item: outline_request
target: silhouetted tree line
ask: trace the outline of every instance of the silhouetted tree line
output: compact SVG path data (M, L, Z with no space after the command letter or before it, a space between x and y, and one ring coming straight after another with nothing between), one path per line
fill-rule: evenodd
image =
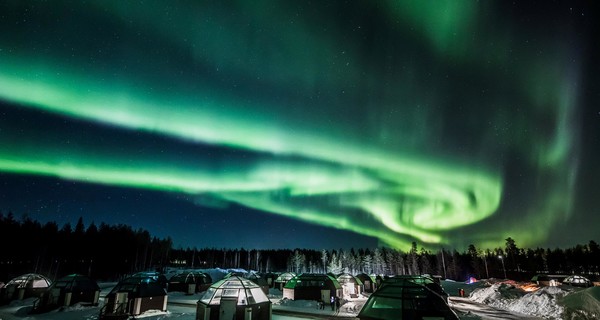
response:
M102 223L97 227L93 222L86 229L81 217L74 228L68 223L60 227L54 222L49 222L43 225L25 215L20 220L16 220L11 212L5 215L0 212L0 241L1 245L0 260L0 280L5 282L21 274L32 272L43 274L54 280L68 274L77 273L84 274L100 280L114 280L135 272L168 265L169 252L172 248L172 239L160 239L153 237L144 229L135 230L125 225L109 225Z
M0 212L0 280L5 282L16 276L30 272L40 273L54 279L73 273L85 274L99 280L117 280L126 275L141 271L162 270L166 267L197 268L237 268L262 272L275 272L292 271L298 273L307 272L339 274L343 272L391 275L422 274L434 274L464 282L468 277L485 278L508 278L516 280L526 280L539 273L597 275L600 271L600 246L594 241L571 248L543 248L529 249L519 248L513 238L507 238L504 248L482 249L470 244L464 253L451 248L432 251L421 248L414 241L408 252L384 247L343 250L281 249L275 250L198 248L174 249L172 240L153 237L144 229L133 230L130 226L123 225L91 224L86 228L81 217L74 228L68 223L60 227L53 221L43 225L25 215L17 221L12 213L4 214Z
M423 248L419 249L414 241L409 252L382 247L373 249L328 250L295 250L288 258L287 270L298 273L307 272L329 273L338 274L344 272L355 274L361 273L391 275L435 274L450 279L465 281L470 277L481 278L507 278L515 280L529 280L534 274L582 274L596 279L600 271L600 246L593 240L586 245L577 245L572 248L562 249L558 248L552 249L548 248L524 249L517 246L515 240L508 237L504 248L480 249L471 244L464 253L456 250L441 249L434 252Z

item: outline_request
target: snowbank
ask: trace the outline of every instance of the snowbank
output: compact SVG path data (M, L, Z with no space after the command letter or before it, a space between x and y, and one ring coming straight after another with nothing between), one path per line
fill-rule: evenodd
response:
M470 299L476 302L487 304L499 308L503 309L507 309L507 305L508 305L515 299L517 299L525 295L527 293L525 291L510 284L506 283L495 283L488 287L480 288L473 291L469 296Z
M568 293L568 292L558 287L544 287L536 291L528 293L508 305L508 310L541 317L549 319L562 319L563 307L558 304L558 301Z
M600 287L593 287L585 289L568 286L548 287L542 287L535 291L531 292L526 292L518 285L507 282L493 284L488 287L476 289L469 296L469 300L476 302L485 304L496 308L551 320L561 320L565 319L572 320L576 320L600 319Z

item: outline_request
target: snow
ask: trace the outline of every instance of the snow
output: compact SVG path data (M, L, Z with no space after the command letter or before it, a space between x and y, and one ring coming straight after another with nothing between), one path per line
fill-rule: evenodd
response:
M449 303L461 319L476 320L507 319L526 320L600 319L600 287L582 288L568 286L548 287L532 287L531 283L521 283L491 279L468 284L449 280L442 281L442 286L451 295ZM367 299L368 295L361 295L357 298L344 297L339 311L332 311L327 303L324 310L319 310L316 301L294 301L282 298L282 292L277 289L270 289L268 296L273 304L273 320L284 320L312 318L356 317ZM35 299L31 298L20 301L12 301L9 305L0 306L0 320L96 320L104 301L104 297L116 283L99 283L102 290L99 306L87 306L77 305L62 309L39 314L30 314ZM196 302L201 298L203 293L188 295L178 292L169 292L167 311L150 310L135 318L153 320L166 319L195 320L196 312ZM243 269L214 269L198 270L210 274L216 282L229 272L244 272ZM458 297L459 288L466 292L464 297Z
M273 304L273 310L301 313L308 313L316 315L325 316L350 317L356 317L368 298L368 296L360 295L356 298L352 298L348 296L343 297L340 301L341 305L339 310L332 310L330 304L326 302L324 310L320 310L316 301L300 300L295 301L286 298L282 298L282 292L277 289L271 289L268 296Z
M566 285L562 286L539 287L528 283L517 283L513 281L500 281L490 283L482 287L477 288L470 293L467 298L461 301L456 298L450 299L458 308L462 307L472 314L481 310L470 310L464 305L470 302L482 304L506 312L510 312L516 316L520 315L524 317L553 320L572 319L600 319L600 287L580 288Z

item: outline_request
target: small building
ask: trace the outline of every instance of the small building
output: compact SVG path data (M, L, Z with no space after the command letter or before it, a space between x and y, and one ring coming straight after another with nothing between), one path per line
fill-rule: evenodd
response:
M61 307L66 307L78 304L93 306L97 306L99 300L100 288L97 282L84 275L78 274L71 274L57 280L45 291L35 303L33 309L34 313L44 312Z
M372 276L365 273L362 273L355 276L358 279L363 283L363 286L364 292L368 293L372 293L377 290L378 286L377 282L376 281L375 276Z
M173 276L168 280L168 284L167 288L168 292L176 291L179 292L183 292L189 295L200 292L206 291L212 284L212 279L210 275L206 273L200 272L183 272Z
M277 274L269 272L265 273L259 273L260 276L267 281L269 288L273 288L275 283L274 284L275 279L279 276Z
M217 282L210 286L203 296L197 303L197 307L196 320L271 320L272 308L271 302L267 296L257 284L249 280L239 276L232 275Z
M315 300L330 301L331 297L343 297L343 291L339 282L334 278L326 274L319 274L303 273L289 280L284 287L283 292L283 297L292 300Z
M120 281L109 293L105 299L106 301L100 312L99 319L112 319L122 317L137 316L149 310L155 310L166 311L168 297L166 290L161 283L151 277L141 276L131 276Z
M531 283L532 282L540 286L557 286L561 284L568 276L566 275L560 275L540 274L536 274L538 275L534 275L531 279Z
M280 274L274 281L274 288L276 288L282 291L286 283L290 280L296 276L296 274L292 272L287 272Z
M345 296L349 296L355 298L364 291L364 286L362 281L356 277L348 273L343 273L338 276L336 280L339 282L342 287L344 297Z
M5 304L15 300L21 300L32 297L38 298L51 286L52 282L50 279L40 274L34 273L28 273L14 278L5 284L4 287L0 288L0 304Z
M370 296L356 318L363 320L408 319L433 319L456 320L460 319L457 315L439 295L423 285L410 281L401 281L393 283L389 283L381 287Z

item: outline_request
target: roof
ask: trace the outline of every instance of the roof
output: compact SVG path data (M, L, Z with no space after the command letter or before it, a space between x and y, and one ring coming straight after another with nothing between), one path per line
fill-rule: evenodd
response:
M564 279L562 282L567 284L571 284L590 285L591 283L591 281L585 277L578 275L571 275Z
M383 281L381 286L384 287L390 285L397 285L401 286L403 285L408 286L412 283L422 285L426 287L432 291L445 299L449 296L444 290L442 286L432 277L428 275L396 275L396 276L388 278Z
M37 288L45 288L49 287L52 283L50 279L40 274L34 273L28 273L14 278L4 285L7 287L11 287L24 288L28 287Z
M219 305L222 298L229 299L237 299L237 305L249 305L267 302L270 303L270 301L266 295L257 284L245 278L238 276L231 276L215 283L208 289L199 301L199 303L210 305Z
M411 282L419 284L424 284L437 283L431 276L427 275L398 275L388 278L386 278L383 283L385 284L396 283Z
M84 275L78 274L72 274L63 277L57 280L52 284L51 288L58 288L66 290L91 291L95 291L100 289L97 282Z
M224 279L229 278L233 276L237 276L251 281L260 286L268 286L268 283L266 279L261 277L261 276L253 272L242 273L240 272L230 272L224 276Z
M277 282L286 282L290 280L296 276L296 274L292 272L287 272L279 275L274 281Z
M363 282L358 278L348 273L343 273L338 276L336 280L341 284L350 283L355 283L358 285L363 285Z
M357 316L360 319L391 319L396 318L400 319L404 316L411 315L410 319L420 319L424 317L444 317L444 319L459 319L442 298L437 294L423 285L408 281L391 283L374 292L369 298Z
M113 288L109 294L112 294L118 292L129 292L139 297L163 296L167 294L161 283L151 277L145 276L132 276L122 280Z
M329 275L325 274L319 274L303 273L293 278L286 283L285 288L292 289L296 287L326 287L329 285L333 285L337 289L341 289L341 285L336 279Z
M171 283L179 282L184 283L210 283L212 282L212 278L208 274L200 272L183 272L172 276L169 280L168 282Z
M369 275L365 273L360 273L362 274L357 274L355 277L362 280L363 282L370 279L371 282L376 282L376 280L375 275Z

